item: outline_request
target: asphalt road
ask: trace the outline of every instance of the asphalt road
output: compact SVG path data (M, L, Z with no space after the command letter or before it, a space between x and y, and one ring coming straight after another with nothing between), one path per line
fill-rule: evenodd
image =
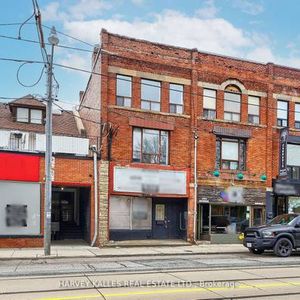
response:
M190 255L151 257L94 258L86 259L60 259L17 261L0 261L0 299L46 299L50 300L95 299L140 299L144 300L195 299L300 299L300 255L296 254L288 258L279 258L270 253L259 255L255 255L249 254Z

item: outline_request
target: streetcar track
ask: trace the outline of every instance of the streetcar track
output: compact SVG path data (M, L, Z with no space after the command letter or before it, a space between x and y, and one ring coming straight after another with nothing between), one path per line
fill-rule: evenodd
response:
M82 287L82 286L78 287L72 286L72 288L63 288L39 290L18 291L10 292L4 292L0 293L0 295L14 295L36 293L64 292L69 291L87 290L110 289L129 288L131 287L125 284L124 285L118 284L118 286L111 286L107 285L101 286L94 286L91 279L91 275L85 275L80 277L88 279L86 280L91 283L91 286ZM300 279L300 275L298 276L287 276L269 277L245 278L241 279L239 278L227 280L225 279L217 279L212 281L219 283L221 282L236 283L240 282L244 284L245 281L261 281L270 280L279 281L282 279ZM200 280L184 280L178 277L171 273L166 272L161 274L172 275L176 280L177 278L179 282L174 281L174 285L184 285L185 283L192 284L195 286L199 286L199 284L206 281ZM157 283L156 281L152 283L147 280L140 280L139 283L144 288L146 284L148 288L149 287L157 287ZM230 296L229 299L243 299L241 295L236 298ZM47 276L38 279L43 279L47 280L49 278L54 278L49 276ZM26 278L33 280L37 278ZM291 283L292 286L298 286ZM213 280L209 280L206 282L210 282ZM285 283L285 280L280 282ZM70 276L63 276L68 278ZM179 271L174 273L180 273ZM207 298L211 300L213 298ZM248 285L254 287L256 286ZM285 293L281 295L286 295ZM204 298L200 300L205 300ZM300 294L299 292L296 294Z
M88 275L88 276L97 275L117 275L148 274L152 274L157 272L162 273L166 273L173 272L178 273L182 272L211 271L222 271L226 267L226 270L252 270L259 269L260 265L246 266L237 266L233 267L221 266L219 265L215 266L211 265L206 267L201 268L197 267L193 268L182 268L178 269L174 268L153 268L146 270L142 270L138 271L135 269L130 270L129 268L125 269L121 269L109 270L110 269L94 271L85 270L84 272L73 271L75 272L70 271L70 273L66 272L66 270L62 270L60 273L44 274L37 274L35 275L26 273L11 274L5 275L0 274L0 281L5 280L17 280L21 278L25 278L32 279L30 278L39 279L47 278L68 277L78 277ZM267 265L263 267L269 269L275 268L286 269L293 268L299 268L299 265L291 265L282 264L278 265Z

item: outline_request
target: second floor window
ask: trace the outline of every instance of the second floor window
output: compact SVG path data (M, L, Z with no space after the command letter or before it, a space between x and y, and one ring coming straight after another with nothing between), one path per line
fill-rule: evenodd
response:
M131 107L132 91L132 77L128 76L120 75L118 73L117 77L116 94L117 106Z
M38 124L42 124L42 110L25 108L18 107L17 109L17 113L16 118L17 122L29 123Z
M248 122L252 124L259 124L260 122L259 114L260 114L260 97L250 96L248 98Z
M169 93L170 111L170 113L174 113L181 114L183 113L183 87L182 85L174 84L170 84Z
M287 127L288 125L288 103L289 102L285 101L278 100L277 103L277 126L282 127Z
M235 121L239 122L240 120L241 100L241 95L237 93L227 92L225 92L224 95L224 119L230 121Z
M168 164L168 132L166 131L149 129L137 128L133 128L133 161L136 162L150 163L161 164Z
M158 81L149 80L145 79L141 79L141 108L144 109L155 111L160 111L161 85L162 84Z
M215 119L216 117L216 91L214 90L208 89L204 89L203 92L203 117L207 119Z
M300 129L300 104L298 103L296 103L295 106L295 127L296 129Z
M216 161L216 169L233 170L245 170L246 166L246 143L244 139L217 138Z

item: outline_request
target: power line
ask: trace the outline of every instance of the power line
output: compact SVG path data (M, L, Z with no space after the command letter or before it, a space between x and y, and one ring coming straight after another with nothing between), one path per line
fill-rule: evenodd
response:
M241 105L246 104L252 107L256 107L263 108L272 109L278 111L287 111L287 110L285 109L274 107L256 104L254 104L244 103L240 101L236 101L224 98L215 97L211 96L207 96L202 93L198 93L186 92L181 90L170 88L166 88L162 86L158 87L157 85L146 83L140 82L141 86L142 85L163 89L165 89L169 91L175 91L184 94L192 95L196 96L200 96L213 99L218 100L218 99L225 100L232 103L239 104ZM67 66L62 64L54 63L54 65L60 67L82 72L95 75L102 76L108 78L115 79L115 77L101 73L93 71L90 71L83 69L75 67ZM126 81L132 83L132 80L130 80L123 78L118 78L118 80ZM288 110L288 111L292 112L300 112L300 111L292 110ZM236 94L241 95L238 93L236 93L228 92L232 94ZM81 103L80 106L82 106Z
M34 40L22 38L19 38L11 36L4 35L0 35L0 38L8 39L25 42L30 43L38 44L41 42ZM74 50L84 52L92 53L95 51L91 50L85 49L77 47L75 47L64 45L59 44L59 45L55 46L57 47L65 49ZM51 45L47 42L45 42L45 45Z
M115 77L101 73L93 71L89 71L84 69L78 68L56 63L53 63L53 65L64 68L73 70L104 77L115 79ZM194 93L190 92L188 93L184 91L170 88L166 88L162 86L158 88L162 89L164 88L170 91L175 91L184 94L186 93L190 95L200 96L217 100L222 98L208 96L207 96L201 93ZM0 57L0 61L9 61L21 63L40 63L44 64L44 62L40 61L26 60L22 59L10 58L6 58ZM262 105L252 104L246 103L252 107L255 107L271 109L278 111L288 111L285 109ZM157 85L146 83L141 82L140 84L143 85L157 88L159 87ZM242 105L244 103L237 101L232 100L224 98L223 97L222 100L226 100L228 102L238 103ZM119 80L126 81L131 83L133 81L123 78L119 78ZM292 110L287 110L291 112L295 112L299 113L300 111Z
M77 41L92 47L96 46L88 42L84 41L83 40L70 35L57 30L57 34L58 33L62 35ZM51 30L51 27L45 25L41 25L44 27Z
M8 58L0 57L0 61L8 61L12 62L25 63L35 63L44 64L44 62L42 61L32 60L20 59L12 58Z

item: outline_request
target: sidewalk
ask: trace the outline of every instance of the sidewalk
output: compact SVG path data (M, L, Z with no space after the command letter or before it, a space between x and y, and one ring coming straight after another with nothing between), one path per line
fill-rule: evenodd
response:
M102 257L109 258L127 256L156 256L179 255L185 255L190 254L194 255L199 254L215 254L238 253L247 253L248 251L242 244L225 244L221 245L213 244L214 245L206 244L179 246L156 246L134 247L112 247L114 246L99 248L95 247L91 247L88 245L74 245L53 245L51 248L51 256L45 257L43 248L27 248L5 249L0 249L0 260L34 259L57 258L85 258Z

